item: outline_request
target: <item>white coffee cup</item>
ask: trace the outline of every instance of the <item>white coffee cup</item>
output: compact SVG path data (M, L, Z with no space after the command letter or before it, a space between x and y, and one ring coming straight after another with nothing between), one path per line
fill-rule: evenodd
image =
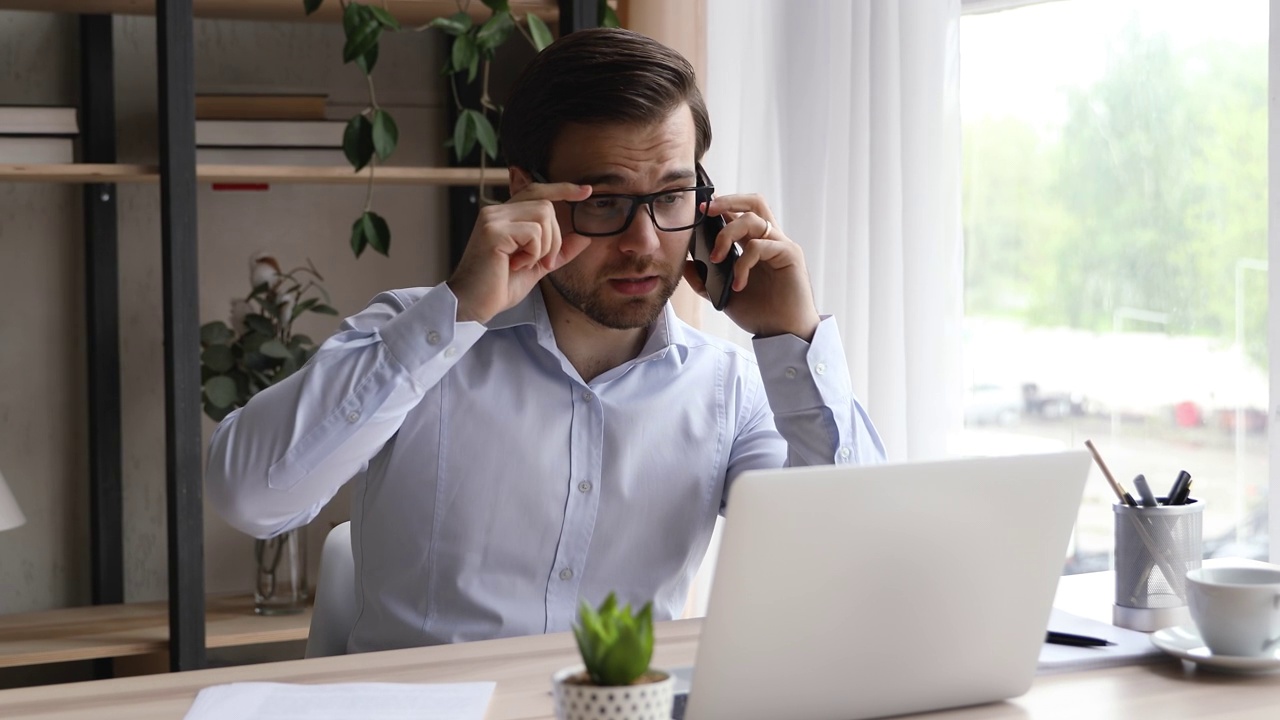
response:
M1191 617L1210 651L1216 655L1249 657L1272 656L1280 645L1280 566L1264 567L1219 567L1194 569L1186 573L1188 600Z

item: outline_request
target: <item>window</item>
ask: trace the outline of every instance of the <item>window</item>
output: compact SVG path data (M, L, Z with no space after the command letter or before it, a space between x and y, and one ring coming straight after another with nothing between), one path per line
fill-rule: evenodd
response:
M1134 494L1133 477L1140 472L1160 495L1184 468L1194 476L1193 495L1206 502L1203 531L1206 554L1267 558L1268 422L1267 284L1268 0L1067 0L961 18L961 90L964 178L966 427L961 452L979 454L1079 448L1091 438L1116 476ZM1112 492L1095 469L1089 480L1066 572L1107 569L1112 541Z

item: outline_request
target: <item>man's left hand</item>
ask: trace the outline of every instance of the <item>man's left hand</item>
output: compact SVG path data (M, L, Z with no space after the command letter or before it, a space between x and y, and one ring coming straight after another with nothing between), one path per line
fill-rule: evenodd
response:
M717 237L711 260L720 263L727 255L732 244L737 242L743 254L734 265L733 294L724 311L740 328L757 336L765 337L789 333L810 342L820 321L814 301L809 277L801 248L779 228L762 197L744 194L719 197L711 201L706 213L722 215L727 224ZM700 295L707 296L693 260L687 260L683 276Z

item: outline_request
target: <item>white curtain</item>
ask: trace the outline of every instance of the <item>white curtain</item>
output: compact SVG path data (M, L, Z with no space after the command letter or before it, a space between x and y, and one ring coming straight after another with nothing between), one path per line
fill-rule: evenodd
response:
M892 462L943 457L962 424L962 295L963 263L960 216L960 129L958 97L960 0L709 0L706 90L715 137L705 163L720 193L759 192L767 199L788 236L803 246L821 313L836 315L847 350L854 387L881 433ZM707 330L746 342L730 321L706 307L701 317Z

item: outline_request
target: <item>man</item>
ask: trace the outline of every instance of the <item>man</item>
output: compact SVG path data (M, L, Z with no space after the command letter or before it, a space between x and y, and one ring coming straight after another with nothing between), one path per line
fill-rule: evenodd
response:
M207 496L220 513L244 532L263 538L310 521L343 484L355 478L351 512L360 614L349 641L350 652L568 630L580 600L599 603L611 590L636 606L652 599L657 620L678 617L734 477L747 469L794 465L880 461L884 449L852 390L834 318L819 318L800 248L778 227L763 198L745 195L717 197L695 189L697 164L710 142L710 124L689 63L675 52L642 36L622 30L590 30L566 36L540 54L524 72L506 107L503 128L512 199L483 209L455 273L442 285L385 292L341 326L304 368L224 419L211 440ZM736 346L693 330L677 318L668 301L682 276L700 291L703 285L686 260L693 225L708 212L729 219L712 257L722 259L734 241L743 249L728 316L753 335L756 359Z

